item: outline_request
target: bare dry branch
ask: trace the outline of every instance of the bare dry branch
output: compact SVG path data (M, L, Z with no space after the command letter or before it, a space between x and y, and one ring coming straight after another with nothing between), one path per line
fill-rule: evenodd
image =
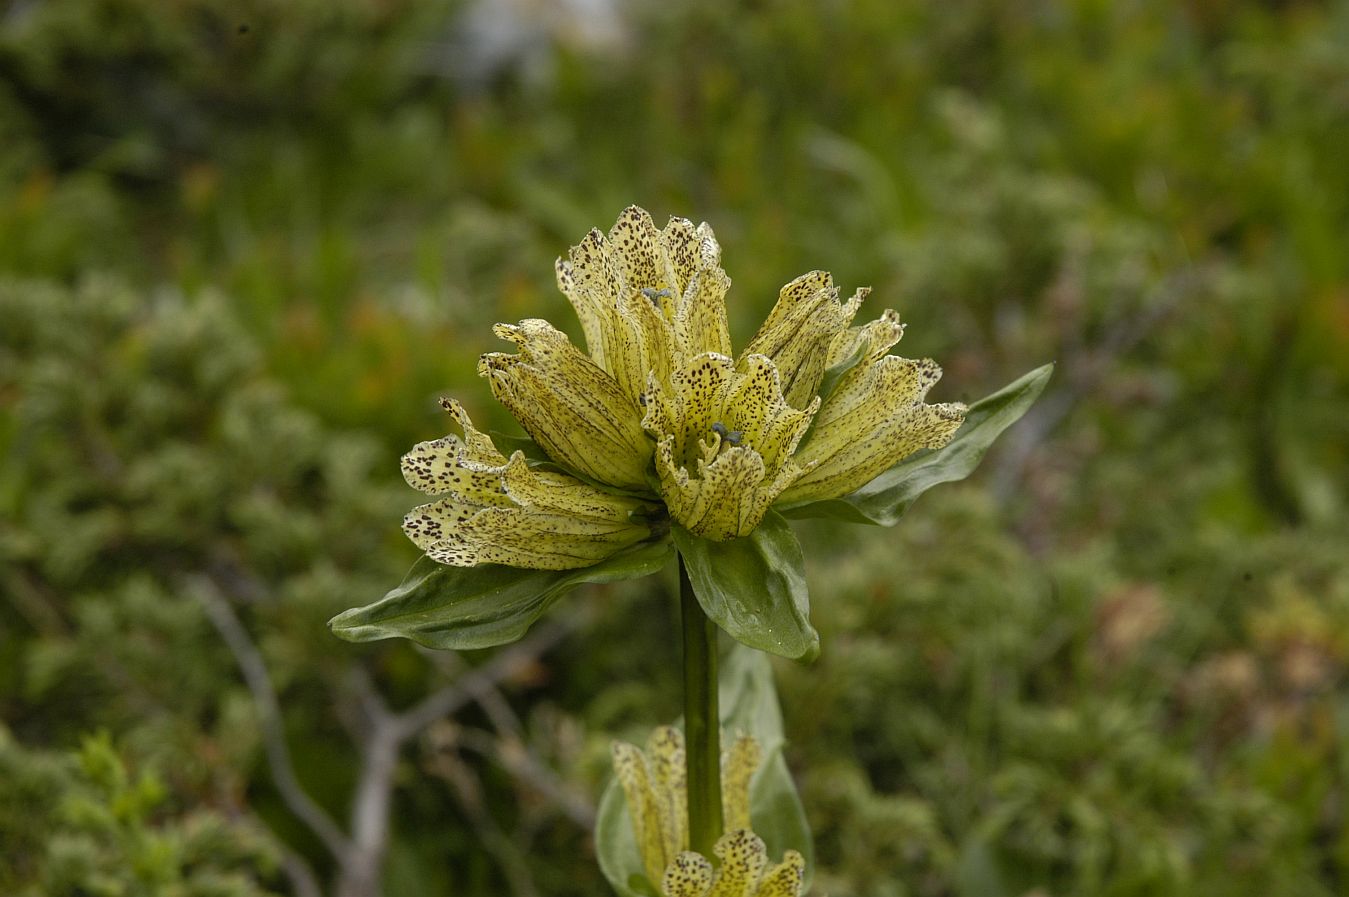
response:
M296 897L322 897L322 891L312 870L306 861L298 854L287 849L282 855L281 867L291 884Z
M503 832L499 824L484 807L481 798L482 786L473 771L451 752L439 760L434 771L449 783L451 792L465 814L470 819L483 846L497 861L497 865L515 897L540 897L525 861L525 851Z
M539 625L525 638L503 649L489 661L467 673L461 678L437 691L395 718L394 722L403 739L412 738L428 725L451 714L470 701L475 699L487 689L516 672L520 667L535 659L557 644L573 631L573 625L558 621Z
M364 669L355 666L350 677L355 700L347 716L361 750L361 768L350 812L350 836L344 834L330 816L310 798L298 781L285 739L279 703L261 654L218 585L204 576L191 582L209 618L233 654L256 703L271 775L287 807L315 832L339 866L336 897L377 897L381 892L381 874L388 843L394 783L401 747L433 723L450 715L470 701L481 703L492 721L518 745L519 722L497 685L556 645L580 624L557 620L537 627L524 639L502 650L484 665L470 669L405 712L393 713ZM582 799L570 794L543 764L523 750L501 751L492 736L482 733L473 749L492 758L553 801L571 818L588 830L594 827L594 809ZM501 860L517 894L534 897L533 883L520 875L518 851L513 852L498 827L481 833ZM297 857L287 857L286 871L300 897L317 897L319 890L313 875Z
M463 728L456 730L455 742L499 765L512 775L547 798L578 826L588 832L594 830L596 809L590 802L569 790L558 777L519 741L509 737L497 738L479 729Z
M390 812L395 772L403 740L392 723L392 717L385 717L379 721L362 747L362 767L351 809L352 846L349 854L342 859L340 879L336 891L337 897L376 897L381 893L380 880L388 841Z
M332 856L340 862L351 850L351 842L331 818L307 793L296 777L286 741L278 701L263 659L248 633L228 602L208 580L199 579L194 582L194 591L212 623L230 649L252 695L258 712L269 768L278 791L288 808L312 830Z

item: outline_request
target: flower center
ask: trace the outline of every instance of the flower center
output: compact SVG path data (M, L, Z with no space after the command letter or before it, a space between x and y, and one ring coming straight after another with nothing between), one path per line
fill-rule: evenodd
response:
M737 430L729 430L723 422L718 421L713 423L710 429L720 437L723 444L729 446L739 446L743 439L743 431Z

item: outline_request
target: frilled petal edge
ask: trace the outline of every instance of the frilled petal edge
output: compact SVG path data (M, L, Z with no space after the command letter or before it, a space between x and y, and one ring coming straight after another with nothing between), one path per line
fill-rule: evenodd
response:
M696 356L672 376L672 388L667 392L653 376L649 384L644 428L657 439L656 470L664 500L672 517L697 536L719 541L748 535L779 496L804 470L791 456L820 404L816 400L804 409L793 408L784 398L776 365L764 355L750 355L737 365L728 357L713 352Z
M473 428L461 406L449 404L464 430L464 437L449 436L419 444L401 460L407 482L438 499L413 509L404 519L403 530L433 561L456 566L496 563L534 569L562 570L588 566L653 535L649 521L658 511L654 505L635 498L608 493L563 473L534 470L519 451L507 460L491 444L490 439Z
M933 360L913 360L887 355L849 371L818 412L812 432L796 454L797 461L809 469L783 492L780 499L786 503L839 497L852 492L919 449L936 449L948 443L965 418L966 407L956 403L926 405L923 400L942 373Z
M661 882L663 897L799 897L804 885L804 858L797 851L787 850L780 864L771 865L764 842L750 830L740 829L727 832L712 848L720 863L715 869L708 859L694 852L682 852L668 868Z

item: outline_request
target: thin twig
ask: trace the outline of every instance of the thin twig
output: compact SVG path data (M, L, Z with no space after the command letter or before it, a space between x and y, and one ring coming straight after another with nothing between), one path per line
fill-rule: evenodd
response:
M329 815L310 798L297 779L285 739L279 703L261 654L217 584L202 576L193 582L206 613L232 652L256 703L271 774L281 797L291 811L315 832L339 866L337 897L374 897L380 893L380 877L388 842L390 810L399 753L406 742L472 700L482 704L495 725L518 731L519 724L496 685L556 645L584 621L584 613L571 622L553 621L537 627L526 638L506 648L480 667L474 668L403 713L392 713L365 671L357 666L352 673L360 729L361 769L351 807L351 837L343 833ZM594 808L565 792L543 765L521 751L507 768L554 800L567 815L589 830L594 827ZM298 866L288 860L285 867L300 897L316 897L319 893L314 877L300 861ZM513 886L521 894L535 894L531 883L512 874ZM495 836L495 853L503 850L499 828Z
M523 725L499 687L494 682L483 687L475 698L476 703L481 707L498 733L521 737L523 732ZM433 651L429 649L421 649L421 653L445 675L455 677L462 676L470 668L457 653L446 651Z
M322 892L313 871L305 860L296 852L287 849L282 853L281 866L283 871L289 880L296 897L322 897Z
M337 897L372 897L381 893L380 879L387 847L394 775L402 742L390 717L383 717L362 746L363 764L351 810L352 845L350 852L342 861Z
M289 809L312 830L332 856L340 862L351 849L351 842L326 812L309 796L296 777L286 741L278 701L263 659L251 638L228 602L209 581L198 579L194 590L211 621L231 651L253 697L257 710L270 771L278 792Z
M588 832L594 830L596 810L588 801L569 791L555 774L526 749L522 743L509 738L496 738L479 729L462 728L455 730L455 742L487 759L497 763L506 771L547 798L578 826Z
M537 627L525 638L503 649L486 663L429 696L413 707L394 718L394 724L404 739L413 737L430 724L451 714L498 682L510 676L523 665L549 650L573 631L573 626L563 622L551 621Z
M496 859L498 867L508 883L511 893L519 897L539 897L527 864L524 851L510 838L505 835L497 821L482 805L481 797L482 785L470 768L451 753L437 763L436 772L449 783L451 792L472 823L485 849Z
M454 682L442 688L401 714L392 713L365 671L357 667L351 675L360 715L362 767L351 809L351 850L342 860L337 897L364 897L379 894L379 874L387 848L394 777L402 744L419 735L428 726L448 716L467 703L494 691L498 682L514 673L521 665L537 658L572 631L571 625L552 623L537 628L529 637L501 651L484 665L472 670Z

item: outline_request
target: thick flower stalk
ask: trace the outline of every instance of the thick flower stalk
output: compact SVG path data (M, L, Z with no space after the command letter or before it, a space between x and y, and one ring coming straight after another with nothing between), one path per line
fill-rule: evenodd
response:
M484 354L478 370L536 444L566 473L537 471L524 457L504 458L483 434L473 434L473 447L447 439L421 444L404 461L412 485L442 498L409 514L406 531L434 560L463 567L486 562L540 569L565 569L597 562L651 535L649 521L663 514L700 539L722 541L750 535L773 506L842 497L919 449L942 447L965 419L964 405L923 402L941 371L931 360L914 361L887 354L904 330L891 310L866 326L851 326L867 290L842 301L829 273L814 271L785 285L770 316L739 356L733 356L724 301L730 281L720 266L720 249L710 227L675 218L659 230L645 211L630 206L606 236L595 229L557 264L557 281L579 316L588 349L584 353L546 321L532 319L494 328L517 352ZM467 417L455 412L468 433Z

